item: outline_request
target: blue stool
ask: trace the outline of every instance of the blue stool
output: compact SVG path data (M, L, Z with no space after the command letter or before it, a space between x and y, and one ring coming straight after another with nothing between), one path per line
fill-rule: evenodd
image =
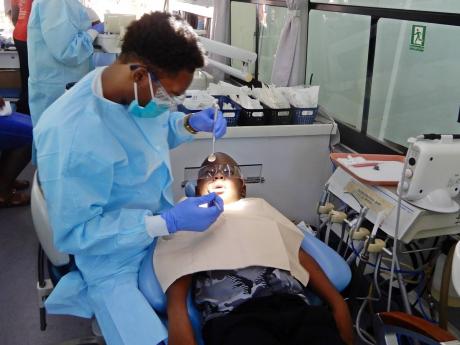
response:
M19 147L26 145L30 145L32 142L32 123L31 116L18 113L13 113L8 116L0 116L0 150L4 150L11 149Z

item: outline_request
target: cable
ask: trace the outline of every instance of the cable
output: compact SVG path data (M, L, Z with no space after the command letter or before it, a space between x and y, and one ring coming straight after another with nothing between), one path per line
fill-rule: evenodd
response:
M341 249L343 244L344 239L346 230L346 224L344 223L342 223L342 230L339 244L336 251L340 254Z
M422 299L423 289L422 292L421 292L416 289L417 297L416 302L415 300L414 306L418 304L420 308L420 310L425 320L426 320L433 323L437 323L437 322L429 317L426 313L424 309L424 307L422 303Z
M364 335L359 325L362 314L368 302L368 299L365 299L362 304L359 310L357 315L356 320L355 328L358 335L366 344L371 345L376 345L376 343L375 339L368 334L367 335L367 331L366 334L370 339L369 341Z
M377 257L377 258L374 271L374 284L377 294L377 295L380 300L381 295L380 286L379 288L378 281L378 275L381 267L382 255L380 252Z
M329 239L332 226L332 221L331 219L328 223L325 234L325 238L324 240L325 244L329 246Z
M402 199L402 190L404 187L405 178L406 178L405 174L407 167L408 163L408 159L405 160L401 175L401 181L399 187L400 191L396 191L398 195L397 210L395 232L394 236L393 249L393 253L391 266L391 270L389 284L389 288L387 306L387 311L389 312L391 308L391 301L393 285L393 281L395 272L395 267L397 260L397 247L399 232L400 218ZM414 144L421 136L418 136L410 145L407 152L411 152ZM401 289L404 287L400 287Z
M410 264L400 263L400 266L404 266L410 269L414 270L414 267L409 265ZM383 257L385 258L382 258L383 261L387 261L391 262L391 258Z

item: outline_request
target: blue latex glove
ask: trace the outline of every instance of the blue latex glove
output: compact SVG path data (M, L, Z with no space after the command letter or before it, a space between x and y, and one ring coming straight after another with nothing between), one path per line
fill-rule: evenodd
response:
M215 193L211 193L207 195L199 197L191 197L179 203L174 207L162 213L161 217L165 220L169 233L174 233L178 231L194 231L201 232L207 230L216 220L223 211L224 205L223 200ZM208 204L208 208L201 207L199 206L204 204Z
M194 113L190 116L189 123L192 128L197 131L201 131L213 133L214 115L214 108L208 108L198 112ZM215 129L215 134L217 138L221 138L225 135L227 127L227 123L221 111L218 111L217 119Z
M105 26L104 28L104 23L99 23L97 24L96 24L91 27L92 29L97 31L99 34L103 34L104 32Z

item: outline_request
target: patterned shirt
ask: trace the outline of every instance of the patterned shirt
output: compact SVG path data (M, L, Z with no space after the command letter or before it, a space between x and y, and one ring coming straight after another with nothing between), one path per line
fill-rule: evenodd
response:
M252 298L263 297L278 294L284 294L299 295L308 303L302 284L298 281L287 271L268 267L253 266L236 270L217 270L201 272L194 275L194 291L195 303L202 314L203 322L204 323L213 318L221 316L230 312L238 306Z

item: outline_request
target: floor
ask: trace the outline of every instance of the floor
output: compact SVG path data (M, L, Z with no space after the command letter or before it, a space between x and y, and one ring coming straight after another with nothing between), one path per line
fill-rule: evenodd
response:
M65 316L48 316L48 326L45 332L40 331L38 300L36 290L37 272L36 263L38 243L33 226L29 207L0 209L0 341L0 345L54 345L75 338L91 336L91 325L90 320ZM21 177L32 181L33 170L30 165L24 172Z

